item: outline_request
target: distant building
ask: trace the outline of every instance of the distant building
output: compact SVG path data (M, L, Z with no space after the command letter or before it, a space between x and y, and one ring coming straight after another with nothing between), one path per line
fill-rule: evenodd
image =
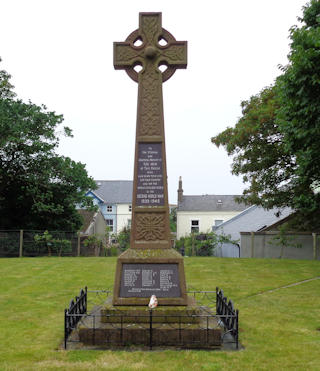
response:
M245 210L246 206L242 203L238 204L235 200L236 195L192 195L188 196L183 194L182 184L182 180L180 176L179 180L178 195L177 218L177 239L190 234L191 232L200 233L212 232L213 226L217 226L230 219Z
M268 210L262 208L261 206L254 205L249 207L242 212L221 224L219 226L213 227L213 231L217 234L222 234L229 235L233 241L237 241L237 245L225 243L214 251L214 256L225 257L241 257L246 256L248 250L243 247L241 232L248 232L246 237L250 245L251 232L256 232L265 230L269 226L285 218L292 213L291 209L287 207L279 210L279 208L275 208ZM246 242L247 246L248 242Z
M91 211L80 209L78 211L82 218L82 226L79 232L81 236L100 235L104 235L105 233L106 226L106 222L100 210L96 212L97 211Z
M96 190L87 192L87 196L92 197L94 204L98 206L102 213L112 233L118 233L125 227L131 227L132 203L132 199L133 181L125 180L95 180L98 187Z

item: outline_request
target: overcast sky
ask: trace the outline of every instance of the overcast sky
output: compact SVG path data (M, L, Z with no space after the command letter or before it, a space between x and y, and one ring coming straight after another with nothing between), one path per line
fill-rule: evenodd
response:
M271 84L279 73L278 64L286 64L289 47L289 27L298 23L297 19L306 0L214 0L182 1L126 0L118 1L96 0L0 0L1 10L0 35L0 55L3 61L0 66L12 75L12 82L19 97L39 104L43 103L51 110L64 115L64 124L73 130L74 139L62 139L59 153L86 164L89 175L96 179L110 180L133 179L137 93L137 84L130 79L124 71L116 71L113 67L113 41L124 41L129 34L138 27L138 12L162 11L162 25L179 41L188 40L188 66L186 70L177 70L173 77L165 83L163 89L168 173L169 201L175 203L179 175L183 178L184 194L240 194L243 189L242 179L232 176L230 172L231 160L222 148L217 149L209 140L228 126L234 126L241 114L240 102L259 92L262 88Z

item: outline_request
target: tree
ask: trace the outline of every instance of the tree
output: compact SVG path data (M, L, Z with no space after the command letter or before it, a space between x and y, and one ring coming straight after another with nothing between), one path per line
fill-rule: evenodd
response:
M86 191L96 187L93 179L89 177L84 165L67 157L60 156L55 152L59 144L58 128L63 121L63 117L47 110L44 105L38 106L31 102L26 103L16 98L10 80L10 75L4 71L0 71L0 229L32 229L65 230L76 231L81 225L81 218L76 210L76 206L92 207L92 200L85 196ZM71 137L72 133L68 127L64 127L62 131L65 136Z
M174 206L171 210L169 215L170 229L171 232L176 232L177 224L177 208L175 207Z
M320 106L319 102L320 96L320 0L311 0L303 9L303 17L298 19L302 23L301 27L293 26L290 30L290 52L288 56L289 62L287 66L281 67L283 73L277 80L278 93L280 106L277 115L280 129L284 136L287 152L294 155L296 163L295 177L292 182L301 192L294 194L292 202L294 207L305 212L318 210L320 203L320 194L315 194L314 190L320 187L320 152L319 148L320 138Z
M248 204L257 204L266 208L290 206L296 211L296 218L291 221L303 229L320 227L319 215L320 205L320 195L314 191L320 184L320 152L318 144L320 137L320 109L319 105L320 89L320 1L311 1L304 9L301 28L293 27L290 32L291 44L291 51L289 55L289 64L282 68L283 74L277 78L274 85L263 89L260 93L241 103L242 109L242 116L238 121L234 128L228 128L217 136L212 138L212 142L218 146L224 146L229 155L233 156L232 173L243 176L245 182L250 184L239 199Z

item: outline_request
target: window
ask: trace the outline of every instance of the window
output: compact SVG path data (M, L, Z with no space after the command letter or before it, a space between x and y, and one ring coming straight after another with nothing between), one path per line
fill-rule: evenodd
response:
M128 210L129 208L129 212L132 212L132 205L129 205Z
M131 228L131 219L129 219L128 218L127 223L128 228Z
M106 219L107 226L108 226L111 232L113 232L113 219Z
M108 213L112 212L112 207L113 206L109 205L107 207L107 212L110 212Z
M214 220L214 225L217 226L223 223L223 220Z
M191 233L199 233L199 220L191 220Z

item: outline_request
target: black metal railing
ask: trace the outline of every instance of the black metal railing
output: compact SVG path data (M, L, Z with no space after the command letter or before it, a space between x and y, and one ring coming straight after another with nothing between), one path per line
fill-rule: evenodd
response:
M216 291L188 291L188 294L196 298L198 307L201 308L201 312L197 314L193 313L189 315L172 314L168 315L173 323L162 319L167 316L151 310L148 314L130 314L130 322L126 315L118 312L102 315L100 311L94 309L105 302L106 299L112 294L112 290L89 290L85 289L80 291L80 295L70 302L69 309L65 309L65 327L64 346L67 350L67 343L81 342L81 336L89 336L92 345L101 340L101 332L99 326L102 322L107 323L109 327L113 329L113 340L106 337L103 341L107 345L127 345L123 335L134 326L145 333L144 345L149 347L150 351L155 344L153 339L158 339L159 331L164 325L175 333L170 342L169 338L166 345L171 346L183 346L183 338L196 322L198 324L200 341L196 336L191 342L194 347L201 343L210 347L212 344L212 330L218 328L222 329L221 334L221 341L225 344L233 344L232 349L239 349L238 320L239 311L234 309L232 301L227 302L227 298L223 295L223 290L216 289ZM81 326L76 326L81 320ZM87 293L89 293L89 305ZM118 344L112 344L114 340ZM173 322L172 317L176 317ZM84 329L90 329L85 332Z
M235 309L231 298L228 303L228 298L224 296L223 290L216 287L216 313L221 319L227 331L225 334L230 333L234 338L236 342L236 348L239 349L239 340L238 342L239 334L239 310Z
M64 346L66 350L67 345L67 341L69 336L76 327L81 318L87 313L87 286L85 289L81 289L79 295L70 301L69 308L65 309L64 324Z

